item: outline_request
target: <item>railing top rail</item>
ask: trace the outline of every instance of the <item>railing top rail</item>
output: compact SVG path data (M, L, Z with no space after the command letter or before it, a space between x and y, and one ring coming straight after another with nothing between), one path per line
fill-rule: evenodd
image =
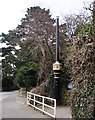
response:
M28 94L35 95L36 96L45 98L51 100L56 101L56 99L51 98L44 96L33 93L29 92L27 92Z

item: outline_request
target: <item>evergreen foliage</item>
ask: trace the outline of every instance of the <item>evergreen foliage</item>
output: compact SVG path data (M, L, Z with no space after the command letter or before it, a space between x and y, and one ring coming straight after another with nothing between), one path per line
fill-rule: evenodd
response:
M4 76L2 79L2 91L8 91L16 89L16 87L14 85L13 80L13 76Z
M36 86L37 84L37 64L32 62L27 63L26 65L24 65L18 70L14 81L16 85L20 88L22 87L27 89L28 90L31 88Z

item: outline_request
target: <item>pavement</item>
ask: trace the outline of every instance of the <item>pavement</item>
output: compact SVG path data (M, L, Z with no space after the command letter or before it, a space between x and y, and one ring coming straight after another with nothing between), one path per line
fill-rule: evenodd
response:
M34 110L34 108L27 105L27 101L26 103L27 99L24 97L19 97L18 92L19 91L14 91L12 92L6 92L0 93L0 118L51 118L51 117L37 110ZM57 109L56 114L56 118L71 118L71 112L70 107L68 107L58 106Z

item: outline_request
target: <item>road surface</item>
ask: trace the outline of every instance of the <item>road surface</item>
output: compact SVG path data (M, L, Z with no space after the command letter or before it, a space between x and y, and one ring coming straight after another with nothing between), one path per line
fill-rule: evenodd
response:
M26 98L20 97L19 98L18 91L13 91L15 92L6 92L0 93L0 108L3 108L1 109L0 110L0 118L52 118L48 116L49 115L44 114L41 112L37 110L33 110L35 109L31 107L26 104ZM56 118L71 118L70 109L69 107L57 107L57 113Z

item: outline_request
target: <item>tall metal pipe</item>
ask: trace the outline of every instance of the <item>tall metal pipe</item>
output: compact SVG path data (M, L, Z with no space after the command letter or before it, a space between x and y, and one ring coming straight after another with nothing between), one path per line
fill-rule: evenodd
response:
M56 61L59 61L59 17L57 15L56 20Z
M60 105L60 78L61 64L59 62L59 17L57 17L56 20L56 61L53 65L53 69L54 73L53 71L54 77L54 98L56 99L57 105Z

